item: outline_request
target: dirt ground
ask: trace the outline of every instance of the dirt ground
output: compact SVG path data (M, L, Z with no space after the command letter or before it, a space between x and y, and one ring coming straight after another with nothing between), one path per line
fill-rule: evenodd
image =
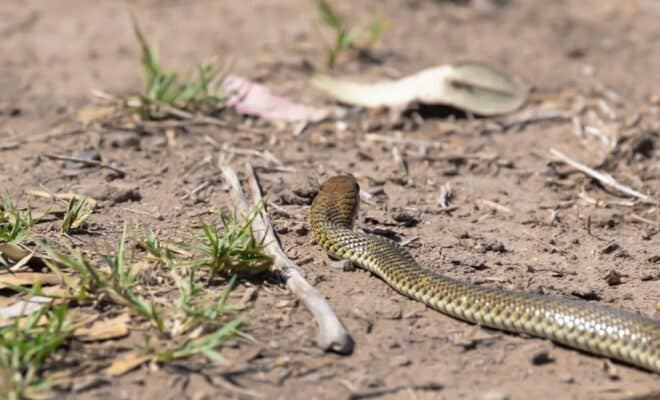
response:
M116 241L126 219L173 239L196 226L200 215L212 219L216 209L234 207L217 165L219 150L213 143L272 152L291 171L261 170L260 181L280 211L271 208L282 245L307 278L328 300L356 340L355 352L349 356L325 353L314 346L316 327L308 312L277 281L241 283L231 297L239 300L248 287L258 287L246 330L259 344L237 337L222 350L232 364L222 367L197 358L160 366L146 365L119 378L107 379L92 367L80 376L81 382L93 382L56 393L58 397L171 399L251 398L257 393L277 399L339 399L370 389L404 387L378 396L383 399L620 399L660 397L659 375L528 337L481 329L450 318L403 297L363 270L342 271L332 267L320 248L311 242L306 216L313 193L327 176L352 172L373 199L361 208L360 226L403 240L420 263L449 276L483 285L580 298L660 318L660 243L658 206L634 203L557 161L548 151L553 147L579 161L613 175L620 182L660 200L660 4L654 1L365 1L332 1L341 13L353 15L384 15L393 23L373 50L375 60L343 59L331 73L374 79L401 75L432 65L468 60L484 62L533 87L531 100L521 111L509 117L473 119L454 113L412 112L394 124L384 115L365 113L347 118L345 125L330 122L313 125L296 137L292 126L278 127L233 116L234 127L191 126L166 132L162 129L122 130L96 125L76 131L76 113L92 103L91 89L120 93L140 91L139 51L132 34L128 12L133 10L149 38L158 38L163 61L184 70L209 55L220 54L236 60L235 73L258 80L302 102L321 106L329 101L307 84L314 70L324 70L324 49L319 43L318 17L306 1L61 1L4 0L0 8L0 187L20 202L44 205L44 200L27 195L26 189L44 187L53 193L74 192L104 199L104 206L90 217L90 230L71 239L76 246L99 246ZM597 137L577 134L570 117L521 122L526 115L548 111L575 112L581 100L584 118L597 116L622 139L615 151L609 151ZM60 163L43 157L45 153L75 155L90 147L97 148L103 158L128 172L122 179L105 169L88 168L66 175ZM69 356L98 366L130 348L134 342L133 334L123 341L71 346ZM450 183L456 208L452 213L439 211L440 186ZM397 138L409 170L406 176L392 157L392 144L382 139ZM240 172L245 161L268 168L268 160L236 155L232 162ZM112 192L129 188L140 194L131 200L115 198ZM442 388L415 388L433 382Z

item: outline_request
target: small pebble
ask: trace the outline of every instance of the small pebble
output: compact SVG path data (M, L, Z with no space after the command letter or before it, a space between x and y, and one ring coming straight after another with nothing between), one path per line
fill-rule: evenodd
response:
M404 355L398 355L391 358L390 359L388 363L388 366L392 368L401 367L409 365L413 363Z
M607 360L606 359L603 363L603 369L607 374L608 378L611 380L618 380L621 378L618 374L617 368L615 366L611 361Z
M548 364L554 362L554 359L552 358L547 350L543 350L536 352L533 356L531 360L532 364L537 366L542 365Z
M563 374L559 377L559 381L563 383L570 384L576 383L574 377L567 373L564 374Z
M299 236L303 236L307 234L309 231L307 227L303 224L300 224L293 229L294 233Z
M610 254L619 249L620 247L617 243L613 242L611 243L608 244L608 245L601 249L601 253L604 254Z
M611 286L617 285L621 284L621 274L619 274L616 270L612 269L610 269L607 273L605 277L606 282Z
M510 399L510 395L496 390L492 390L482 394L484 395L480 398L483 400L508 400Z

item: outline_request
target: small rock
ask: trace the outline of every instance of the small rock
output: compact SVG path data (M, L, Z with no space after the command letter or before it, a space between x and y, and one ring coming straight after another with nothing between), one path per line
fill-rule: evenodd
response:
M411 214L404 211L400 211L393 214L392 217L395 221L402 224L407 227L413 227L419 224L420 220L419 218Z
M137 186L124 186L112 185L116 190L112 191L111 200L113 204L123 203L129 201L137 201L141 200L141 195Z
M470 261L469 266L475 270L482 271L482 270L486 270L490 268L483 260L478 260L480 261L471 262Z
M577 289L572 291L571 294L584 300L593 301L597 301L601 300L601 297L593 288L589 288L585 287L583 288Z
M293 189L293 193L300 197L307 199L311 201L316 195L318 193L319 189L318 185L315 185L310 182L307 183L307 184L301 187L298 187Z
M282 226L277 226L275 230L276 230L277 233L282 235L285 234L289 233L290 230L288 225L280 225Z
M630 152L631 150L630 158L632 158L637 155L638 155L644 158L650 158L653 156L655 149L655 144L657 133L655 132L650 132L641 135L633 140L631 145Z
M602 248L600 252L603 254L610 254L614 252L620 248L620 247L617 243L613 242L611 243L610 243L603 248Z
M112 205L129 201L137 201L141 200L141 195L139 191L139 186L135 184L131 184L115 182L110 184L100 184L88 187L86 187L81 191L84 195L89 196L98 201L104 201Z
M606 359L603 363L603 369L607 374L608 378L611 380L618 380L621 378L618 374L617 368L615 366L611 361L607 360Z
M533 365L538 366L547 364L552 363L554 362L554 358L552 358L547 350L542 350L537 352L532 356L531 361Z
M413 363L404 355L398 355L391 358L390 359L388 363L388 366L393 368L397 367L401 367L410 365Z
M453 345L461 347L463 351L467 352L481 346L490 346L502 337L498 335L493 335L481 329L472 327L467 329L463 334L459 333L451 336L450 341Z
M605 279L608 284L608 285L612 286L621 284L621 279L622 275L617 272L616 270L612 269L610 269L605 276Z
M279 193L278 203L281 205L310 205L312 200L313 199L301 197L289 189L286 189Z
M508 400L510 399L510 395L497 390L492 390L483 394L481 398L483 400Z
M402 312L401 307L399 303L391 300L386 299L382 299L377 302L377 313L384 319L397 320L402 318Z
M621 250L613 257L615 258L619 258L630 259L633 257L625 250Z
M309 231L307 227L303 224L301 223L294 227L293 231L296 235L301 236L305 236Z
M498 240L494 240L492 241L485 241L478 243L477 247L478 246L482 252L490 252L503 253L507 252L507 250L504 244Z

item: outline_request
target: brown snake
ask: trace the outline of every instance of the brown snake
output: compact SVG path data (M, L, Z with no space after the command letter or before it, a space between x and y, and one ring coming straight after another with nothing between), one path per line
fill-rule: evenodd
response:
M383 237L352 231L359 204L359 187L353 176L337 176L327 180L314 200L310 212L310 222L315 240L332 256L352 262L378 276L396 290L435 309L458 319L493 328L546 338L573 348L619 360L660 373L660 321L630 312L571 299L489 288L459 281L422 268L404 248L395 242Z

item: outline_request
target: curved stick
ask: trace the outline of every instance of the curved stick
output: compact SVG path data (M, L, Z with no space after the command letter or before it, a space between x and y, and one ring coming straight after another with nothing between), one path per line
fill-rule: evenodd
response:
M264 210L254 218L252 225L252 231L256 238L261 239L264 244L266 252L273 256L274 260L272 270L280 274L289 290L301 300L307 309L311 312L319 327L319 333L316 339L317 345L326 351L332 351L342 354L350 354L353 349L354 343L352 338L325 298L302 277L295 264L286 255L281 247L272 227L268 213ZM224 178L230 184L232 194L239 208L247 214L251 211L247 199L242 189L236 173L233 168L227 165L222 165L221 167ZM252 194L253 206L259 204L262 200L261 190L253 167L248 163L246 167Z

